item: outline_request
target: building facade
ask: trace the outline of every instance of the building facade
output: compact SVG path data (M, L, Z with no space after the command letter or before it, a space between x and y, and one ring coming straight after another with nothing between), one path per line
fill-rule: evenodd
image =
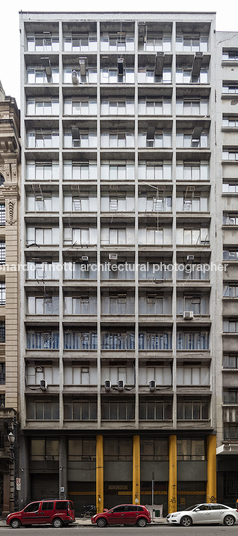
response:
M19 277L18 267L19 259L19 195L20 173L20 141L19 137L20 127L20 115L14 98L6 96L0 82L0 512L3 517L14 508L15 494L15 479L18 460L18 354L19 350L18 345L20 328L18 302L19 289L18 285ZM15 442L14 444L9 443L9 432Z
M237 198L232 196L236 175L235 127L232 104L222 90L222 79L227 77L227 87L235 86L236 70L229 74L228 60L221 57L231 45L220 42L215 30L215 13L133 13L21 13L21 102L22 174L21 258L27 269L21 272L21 443L19 468L22 486L19 496L22 503L45 496L67 496L73 499L77 514L81 513L83 504L94 503L99 510L125 502L151 504L151 487L154 480L154 503L166 513L200 502L216 500L216 447L226 450L228 425L223 423L231 405L231 415L236 415L234 396L236 376L229 373L238 365L221 369L235 353L234 319L236 310L235 297L223 301L223 285L235 280L237 270L233 261L230 275L223 273L223 242L235 251L236 230L223 228L221 212L233 221ZM232 162L222 161L222 143L225 156L231 145ZM221 474L218 500L226 496ZM222 193L222 172L227 189ZM223 411L223 387L227 405ZM233 387L231 399L225 392ZM227 116L222 127L222 112ZM225 457L222 449L221 466Z

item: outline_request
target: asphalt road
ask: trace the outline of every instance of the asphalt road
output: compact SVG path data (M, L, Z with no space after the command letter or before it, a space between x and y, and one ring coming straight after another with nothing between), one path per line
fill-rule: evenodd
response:
M103 529L98 528L95 526L70 526L66 528L56 529L52 527L37 527L33 528L27 527L22 527L19 529L12 529L9 527L0 527L0 536L18 536L71 536L104 536L106 533L106 536L138 536L139 534L142 536L155 536L159 535L164 536L191 536L236 536L237 534L238 524L232 527L218 526L195 526L186 528L166 525L150 525L145 528L131 527L107 527Z

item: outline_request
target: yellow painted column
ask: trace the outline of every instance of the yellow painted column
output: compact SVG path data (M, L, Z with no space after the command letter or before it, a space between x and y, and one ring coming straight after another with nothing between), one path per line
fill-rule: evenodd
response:
M209 503L217 502L217 492L216 469L216 435L210 435L207 439L207 479L206 498L206 502Z
M135 435L134 437L133 435L133 476L132 497L132 503L135 504L140 504L140 437L139 435Z
M169 438L169 473L168 496L168 513L172 513L177 511L177 436L172 434Z
M104 471L103 448L103 437L102 435L98 435L97 437L96 435L96 505L97 513L99 513L103 511L104 507Z

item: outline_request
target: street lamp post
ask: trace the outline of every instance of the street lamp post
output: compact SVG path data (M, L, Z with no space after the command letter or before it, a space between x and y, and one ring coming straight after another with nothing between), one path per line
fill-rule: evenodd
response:
M8 436L8 440L10 444L10 447L11 459L13 463L14 483L14 511L16 511L17 507L16 486L16 477L17 447L17 425L16 418L14 415L12 427L13 431L14 432L9 432Z

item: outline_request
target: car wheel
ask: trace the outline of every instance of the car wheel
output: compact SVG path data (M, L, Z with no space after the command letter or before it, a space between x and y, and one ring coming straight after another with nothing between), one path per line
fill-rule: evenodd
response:
M225 516L224 521L224 523L226 526L230 526L234 525L235 521L234 517L232 515L229 515Z
M99 528L103 528L107 525L107 521L103 518L99 518L97 521L97 525Z
M61 528L63 524L62 520L60 518L57 518L53 519L53 520L52 524L54 528Z
M190 516L183 516L180 522L181 525L185 527L188 527L192 525L192 520Z
M147 522L145 518L141 518L137 521L137 525L140 527L145 527L147 524Z
M12 519L10 523L11 527L15 529L20 527L21 525L21 521L20 523L19 519Z

